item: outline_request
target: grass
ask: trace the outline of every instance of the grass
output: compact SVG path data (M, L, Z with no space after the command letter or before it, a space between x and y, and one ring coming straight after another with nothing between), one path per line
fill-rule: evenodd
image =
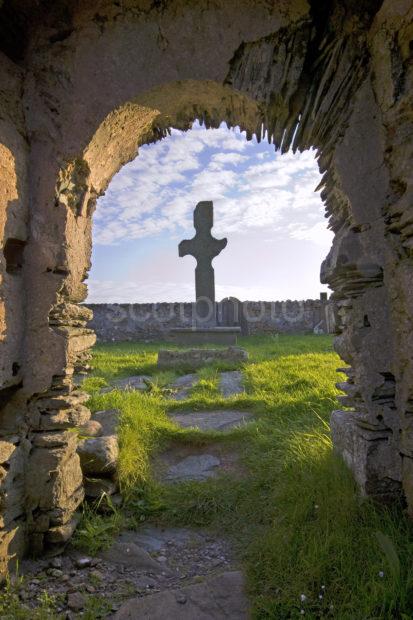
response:
M183 402L167 401L162 389L172 377L156 371L156 354L160 345L131 343L99 345L95 348L93 376L84 383L91 396L90 405L93 410L116 407L121 411L119 434L121 448L119 473L121 488L126 501L125 517L133 526L147 519L165 524L202 526L229 537L238 550L246 571L254 619L327 618L349 620L413 618L413 532L400 507L380 508L359 497L351 476L341 461L333 454L328 422L331 411L336 407L336 367L343 365L333 351L330 336L306 336L254 337L239 339L250 355L244 369L246 392L224 400L217 390L219 366L199 371L201 381ZM219 439L229 445L236 442L248 475L235 481L224 476L201 483L188 483L164 487L152 479L150 457L172 441L204 444L217 439L217 434L179 429L168 419L167 412L176 409L243 408L255 412L254 422ZM119 526L119 516L99 517L87 514L79 531L78 541L87 547L99 540L106 543ZM153 375L153 388L148 394L116 391L99 395L99 388L114 379L135 374Z

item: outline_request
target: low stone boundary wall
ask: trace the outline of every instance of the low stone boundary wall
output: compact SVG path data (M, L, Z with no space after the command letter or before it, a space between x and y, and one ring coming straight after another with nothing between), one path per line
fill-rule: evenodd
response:
M217 304L217 325L222 326L240 326L243 335L270 333L335 333L335 324L331 302L323 297L319 299L312 299L300 301L241 301L228 297ZM171 328L187 328L195 325L195 303L172 303L118 304L86 304L93 312L93 318L88 325L96 332L98 342L120 341L140 341L163 340Z

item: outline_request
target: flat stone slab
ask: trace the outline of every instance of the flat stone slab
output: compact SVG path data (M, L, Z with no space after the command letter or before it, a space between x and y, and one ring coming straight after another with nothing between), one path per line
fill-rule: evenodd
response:
M117 430L118 422L120 413L118 409L107 409L98 411L92 414L92 420L97 421L101 426L101 431L100 435L105 436L111 435L115 435Z
M243 376L241 371L229 371L220 373L219 390L222 396L226 397L242 393L245 391L242 381L243 381Z
M245 392L245 389L243 385L243 376L242 371L227 371L219 373L219 381L218 388L222 396L227 397ZM190 373L180 377L169 386L173 391L170 397L175 400L184 400L190 395L190 391L199 381L199 376L195 373Z
M140 547L134 542L118 540L107 550L101 552L100 557L107 562L111 563L120 564L127 567L148 572L156 573L164 571L164 567L153 559L146 550Z
M240 462L239 454L233 447L227 446L220 442L214 442L205 447L201 447L190 444L173 444L166 450L153 458L153 469L158 480L167 484L172 484L189 481L202 481L225 474L237 479L245 475L245 469Z
M126 390L130 391L131 390L145 391L149 389L149 385L153 378L149 376L145 375L136 375L116 380L112 382L111 386L105 387L101 389L101 393L107 393L115 389Z
M176 619L183 620L246 620L249 616L249 605L246 597L244 579L241 571L231 571L205 578L204 582L178 589L165 591L150 596L135 598L123 604L115 616L115 620L168 620Z
M167 337L169 341L181 345L211 344L220 345L237 345L237 337L241 335L241 327L206 327L204 328L175 328L171 329Z
M172 399L177 400L183 400L189 396L190 389L199 382L199 376L195 373L190 373L180 377L169 386L174 390L171 396Z
M161 349L158 354L158 368L163 369L172 369L187 368L196 369L208 365L219 362L236 366L242 364L248 359L248 355L247 351L239 347L230 346L226 349L207 349L197 348L185 350L175 350Z
M187 457L175 465L170 466L165 475L165 480L171 482L194 481L201 481L216 476L216 469L220 466L221 462L218 457L208 454L201 454Z
M210 411L192 411L170 414L170 419L183 428L194 428L205 431L211 430L222 431L228 430L240 426L249 422L253 417L251 413L239 410L214 410Z
M199 533L189 529L183 528L163 528L148 526L135 531L127 531L122 533L118 539L120 542L133 543L144 549L149 553L158 552L167 549L172 546L182 548L187 546L202 545L205 541L205 537Z

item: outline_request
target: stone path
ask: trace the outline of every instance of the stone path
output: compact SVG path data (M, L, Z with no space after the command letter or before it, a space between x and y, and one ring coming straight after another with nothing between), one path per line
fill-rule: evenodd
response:
M135 375L128 377L124 378L113 381L111 385L103 388L100 390L102 394L107 393L115 389L126 390L132 390L145 391L149 389L149 384L153 381L153 377L145 375Z
M136 598L124 604L115 616L116 620L134 620L138 618L153 620L177 619L182 620L246 620L248 616L248 607L244 592L244 580L241 571L231 571L207 578L201 583L184 587L177 590L170 590L145 598Z
M190 373L180 377L169 386L172 390L171 398L175 400L182 400L186 399L189 395L191 388L197 384L199 380L199 376L195 373Z
M239 456L236 450L230 449L221 442L216 442L204 447L183 444L176 444L155 457L153 464L155 473L160 480L167 483L173 483L189 481L202 481L223 474L230 474L237 478L244 473L239 463ZM247 423L253 418L249 412L234 410L214 410L212 411L191 411L172 414L171 419L183 428L195 428L205 431L211 430L218 431L226 431Z
M244 392L242 372L240 371L228 371L219 373L219 377L218 390L222 396L227 397ZM191 388L195 386L199 381L199 376L195 373L191 373L182 376L169 386L172 390L171 398L175 400L183 400L189 396Z
M234 395L239 394L245 391L243 385L242 381L243 379L241 371L229 371L220 373L220 377L219 390L223 397L228 397Z
M229 474L237 479L246 473L241 465L238 452L234 449L230 449L220 442L208 444L206 447L202 447L184 444L173 445L153 459L153 465L155 476L161 481L167 483L174 483L192 481L202 481L223 474Z
M165 481L179 482L192 480L201 481L216 475L216 469L220 466L221 462L217 457L210 454L200 454L186 457L174 465L171 465L168 469L165 476Z
M95 558L84 556L69 545L64 555L50 559L26 560L21 568L26 580L19 594L29 612L38 604L39 595L45 590L58 601L58 613L66 620L74 620L83 616L91 596L105 604L106 610L102 617L114 620L123 620L139 618L150 620L245 620L248 616L248 603L244 590L244 580L228 542L204 531L181 528L142 527L137 531L125 531ZM236 448L226 442L213 440L205 445L180 443L171 445L153 459L152 465L155 477L164 483L201 482L225 473L235 479L246 474ZM85 478L87 497L100 498L102 492L108 493L115 504L123 499L116 493L117 431L119 410L111 409L94 413L91 419L80 429L82 437L78 449ZM208 411L184 411L172 413L169 417L182 428L208 431L225 432L252 421L252 414L242 410L217 409ZM242 373L237 371L219 373L219 390L224 397L243 392ZM178 378L170 387L176 400L188 398L191 389L199 380L199 375L192 373ZM112 386L104 389L147 390L149 377L138 375L116 381Z
M183 618L190 620L228 618L239 619L247 616L237 615L247 604L243 589L242 578L228 542L204 531L185 528L163 528L146 526L137 531L126 531L119 536L110 549L93 558L83 555L71 548L62 556L46 560L24 560L21 570L27 581L21 591L21 597L29 609L34 607L46 584L49 595L55 596L60 600L59 611L68 620L80 618L90 596L97 597L102 601L107 601L110 612L106 617L119 619L134 618L168 620ZM218 615L220 604L232 615ZM169 613L164 606L165 599L171 605ZM226 587L221 589L215 580L221 581ZM201 578L205 587L198 588ZM180 609L178 614L172 615L174 609Z
M103 388L99 391L103 394L111 392L116 389L125 390L133 390L144 391L148 390L154 378L146 375L135 375L113 381L111 385ZM229 397L244 392L242 371L226 371L219 373L219 380L218 389L222 396ZM190 396L190 391L199 381L199 376L195 373L190 373L179 377L166 388L170 391L169 397L175 400L184 400Z

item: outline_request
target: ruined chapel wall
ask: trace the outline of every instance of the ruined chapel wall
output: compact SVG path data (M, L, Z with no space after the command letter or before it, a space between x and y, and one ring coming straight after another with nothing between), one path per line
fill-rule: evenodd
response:
M24 103L30 142L30 232L26 248L25 283L31 311L26 316L22 391L27 407L21 407L29 428L25 516L20 532L27 530L31 551L40 553L45 545L62 544L70 537L76 524L74 513L83 498L82 478L74 434L68 430L85 422L91 414L84 404L84 397L73 388L72 376L75 368L96 338L87 325L91 312L78 304L86 298L85 280L90 267L91 223L97 195L104 189L115 171L110 159L116 151L117 168L135 155L139 144L155 137L152 127L154 115L149 113L149 124L139 105L132 104L132 124L128 127L129 147L122 151L123 118L108 127L108 142L95 144L95 158L86 155L95 131L113 109L158 86L181 80L213 80L223 83L233 51L248 37L261 37L298 17L307 8L299 2L290 10L288 1L282 5L283 12L268 8L266 1L256 5L245 1L246 10L239 13L239 3L224 3L218 7L219 16L206 2L205 11L177 2L176 6L160 11L123 11L110 3L102 4L103 15L107 10L107 19L97 22L88 12L88 2L73 19L73 28L66 37L45 18L33 32L26 62L28 69L24 86ZM230 104L220 111L213 106L210 113L215 125L232 112ZM173 121L182 126L195 119L191 106ZM175 107L178 113L186 104L178 99ZM240 16L237 24L232 20L235 13Z
M18 389L22 382L24 322L26 301L23 275L24 247L27 239L28 199L28 147L21 99L23 79L22 71L7 58L0 54L0 244L1 248L0 273L0 484L0 574L4 573L9 559L21 555L25 548L25 528L24 473L29 444L26 438L27 432L24 415L24 403L18 398Z
M106 128L110 138L109 144L98 143L88 150L93 135L104 120L117 106L136 99L153 88L181 80L213 80L222 84L228 72L229 63L234 53L244 40L259 38L305 15L309 8L305 4L284 2L271 10L265 2L253 4L245 0L241 11L238 3L228 2L213 8L207 2L204 7L177 1L163 10L122 11L108 3L102 3L102 15L107 15L103 25L93 19L97 9L91 14L87 3L81 3L73 19L74 31L68 37L50 44L49 40L53 32L48 25L34 33L28 60L31 71L25 85L28 124L32 135L32 176L36 179L32 200L32 233L28 255L30 259L29 296L37 301L28 318L27 331L26 385L33 391L47 390L54 377L66 375L77 353L81 353L92 338L85 331L77 332L77 310L72 306L86 297L85 279L90 265L91 240L90 229L96 193L104 190L114 171L107 155L118 154L125 116ZM145 112L136 106L127 134L136 138L123 153L117 167L134 156L140 143L153 138L148 132L154 119L149 115L149 127ZM212 109L211 114L215 124L232 111ZM173 104L166 91L163 105ZM189 123L184 113L176 122ZM239 17L234 24L234 13Z
M338 399L355 412L336 411L332 419L332 427L335 443L351 467L363 492L383 498L395 496L401 487L401 462L399 454L399 420L394 408L394 371L391 344L391 327L389 319L389 299L385 285L386 271L386 252L385 225L382 215L389 189L389 177L387 168L383 162L385 145L382 116L377 104L370 74L359 89L351 116L342 141L335 151L332 163L334 169L337 187L346 197L349 207L349 216L334 239L332 248L322 268L322 275L335 289L333 297L338 310L340 333L335 342L335 348L347 365L345 381L338 382L345 395Z
M327 23L303 1L286 2L183 2L130 4L80 1L68 9L64 31L59 17L54 23L52 13L41 16L31 33L24 87L25 118L30 138L30 224L23 276L31 311L26 314L21 406L3 407L3 417L15 425L21 415L27 425L27 440L16 440L20 451L27 448L28 460L24 512L21 485L3 486L17 512L2 513L21 540L28 527L32 550L41 551L44 544L63 544L76 526L72 515L84 496L74 433L66 430L87 420L89 413L72 382L73 369L95 339L87 324L90 312L78 304L85 299L91 247L91 219L96 199L119 167L134 156L140 144L164 135L163 130L170 124L185 128L197 116L213 127L221 120L245 120L243 99L234 115L231 98L218 105L219 89L209 109L191 105L191 91L183 85L210 82L223 88L240 90L265 112L265 126L277 147L318 147L327 211L337 238L325 266L325 278L331 282L341 318L341 331L336 346L348 365L344 402L354 407L358 420L349 428L339 427L336 443L348 436L352 469L365 492L383 496L399 489L400 461L396 435L402 429L404 489L412 496L409 417L412 399L411 322L411 186L411 35L410 0L386 0L370 31L371 75L366 43L369 12L375 5L344 7L337 1ZM7 120L20 109L18 99L7 96L7 114L2 114L3 127L14 135L19 163L19 183L25 179L22 142ZM15 288L9 333L21 333L22 301ZM18 83L18 72L6 61L7 79L0 84ZM161 128L150 106L154 100L163 114ZM145 99L146 92L164 88L158 100ZM126 106L128 115L109 116L118 107ZM177 85L171 98L168 83ZM107 118L98 140L93 138Z
M384 280L388 309L388 348L386 352L391 364L391 375L388 379L387 414L383 419L387 425L391 412L399 424L392 431L398 438L398 449L401 459L403 489L407 500L409 513L413 516L413 360L412 355L413 343L413 140L413 6L409 0L385 0L373 23L370 35L370 43L372 58L372 83L383 126L383 162L389 174L389 183L382 210L382 219L385 230Z
M0 55L0 239L1 249L0 272L0 390L17 384L21 381L22 355L22 337L24 330L24 293L22 271L24 248L27 236L28 200L27 174L28 148L21 100L22 88L22 71L5 56Z

